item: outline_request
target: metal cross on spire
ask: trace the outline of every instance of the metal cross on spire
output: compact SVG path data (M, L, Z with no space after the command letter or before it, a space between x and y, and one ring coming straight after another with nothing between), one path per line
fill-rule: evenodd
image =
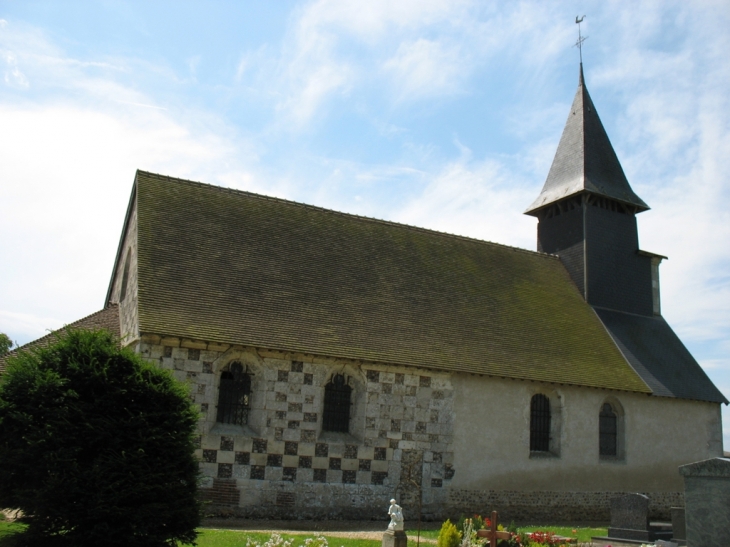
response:
M581 30L580 23L584 21L585 15L581 17L577 16L575 21L578 26L578 39L575 45L579 50L580 62L582 66L582 45L584 41L589 37L587 36L583 37L581 34Z

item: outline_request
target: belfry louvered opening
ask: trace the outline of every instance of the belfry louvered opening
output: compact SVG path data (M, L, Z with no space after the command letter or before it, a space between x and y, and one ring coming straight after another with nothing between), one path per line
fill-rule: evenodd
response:
M618 452L618 422L617 415L609 402L604 404L599 414L599 456L617 456Z
M352 388L347 384L345 376L337 373L325 387L325 391L323 415L323 430L335 432L349 432L350 409Z
M229 365L228 370L222 372L220 382L217 415L217 422L239 425L244 425L248 423L248 418L251 384L251 380L249 374L244 369L240 362L234 362Z
M551 421L550 402L548 397L542 394L535 394L531 400L530 427L530 451L548 452L550 448L550 437Z

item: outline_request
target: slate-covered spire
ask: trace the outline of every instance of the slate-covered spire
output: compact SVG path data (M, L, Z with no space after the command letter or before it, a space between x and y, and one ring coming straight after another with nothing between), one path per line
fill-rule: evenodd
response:
M606 198L628 206L634 214L649 209L648 205L634 193L629 184L596 110L586 87L581 62L579 77L579 85L554 159L546 181L540 195L524 213L536 216L540 210L563 199L583 193L587 193Z

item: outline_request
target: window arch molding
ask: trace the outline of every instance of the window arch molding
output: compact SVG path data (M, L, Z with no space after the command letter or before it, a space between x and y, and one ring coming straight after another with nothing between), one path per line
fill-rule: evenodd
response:
M623 461L625 458L625 415L624 409L619 400L614 397L607 397L600 404L597 410L598 429L598 451L600 460L615 461Z
M341 373L333 373L324 387L323 415L322 422L322 430L327 432L344 433L350 433L350 422L352 415L352 397L353 389L350 383L349 375Z
M265 415L263 411L265 394L264 364L259 362L258 356L248 351L236 349L230 349L212 363L213 380L209 397L209 409L206 420L209 433L230 435L257 436L264 430ZM249 383L247 413L246 423L240 424L236 419L232 423L220 420L226 417L221 415L221 403L226 404L227 400L221 400L221 390L226 391L226 383L234 373L232 369L236 363L240 364L244 374L248 375Z
M563 396L555 390L538 389L531 392L525 408L527 416L528 432L528 439L530 454L530 458L553 457L559 457L561 448L563 404Z
M238 360L233 360L221 372L219 382L216 410L216 422L226 424L245 426L249 424L249 418L251 391L251 376L246 366Z
M364 439L365 429L365 407L367 396L365 373L359 367L348 364L327 372L320 387L320 401L319 438L322 439L358 441ZM350 395L349 418L347 431L332 431L326 429L325 410L329 410L326 402L328 387L334 380L337 375L341 375L351 390Z

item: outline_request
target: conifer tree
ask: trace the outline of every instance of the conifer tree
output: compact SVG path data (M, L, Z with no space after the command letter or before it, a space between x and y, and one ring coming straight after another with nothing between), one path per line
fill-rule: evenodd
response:
M190 401L186 387L174 380L170 374L143 361L138 355L122 347L108 331L60 330L51 346L21 352L9 359L7 370L0 380L0 507L21 509L29 526L20 540L27 545L92 546L169 546L194 542L199 518L197 495L198 466L194 456L194 436L198 416Z

